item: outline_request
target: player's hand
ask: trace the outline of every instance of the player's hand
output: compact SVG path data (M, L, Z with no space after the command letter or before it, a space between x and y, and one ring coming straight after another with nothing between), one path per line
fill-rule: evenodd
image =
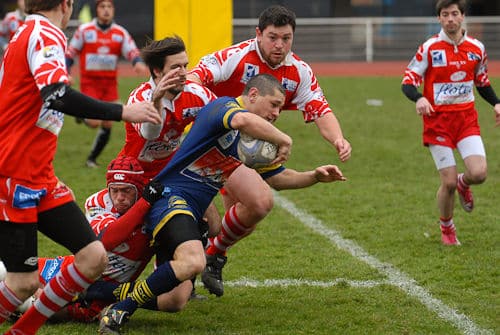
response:
M180 89L186 82L186 72L181 68L176 68L171 70L165 74L163 74L154 91L153 92L153 96L152 98L154 102L163 97L166 93L168 91L177 87Z
M350 158L351 154L352 148L349 142L344 138L342 138L335 140L334 143L333 143L338 153L340 160L343 162L347 161Z
M495 117L495 127L496 127L500 126L500 103L496 103L494 107Z
M139 123L145 122L149 122L155 124L161 124L162 120L160 114L151 102L139 102L124 106L123 105L122 119L123 121Z
M287 135L283 133L283 141L278 146L278 151L276 157L270 164L271 165L278 164L282 164L286 162L288 160L291 153L292 139Z
M422 97L418 99L416 103L416 113L421 116L424 115L430 116L431 114L435 112L432 106L426 97Z
M342 171L335 165L326 165L318 167L315 170L315 176L317 181L325 183L337 181L345 181L347 180L343 175Z
M152 180L145 186L143 192L142 197L151 205L152 205L157 201L162 198L163 192L165 188L163 184L158 181L154 180Z

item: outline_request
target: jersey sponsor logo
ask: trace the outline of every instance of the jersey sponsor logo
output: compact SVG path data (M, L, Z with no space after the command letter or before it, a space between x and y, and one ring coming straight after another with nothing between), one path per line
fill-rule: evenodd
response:
M481 59L480 55L477 54L472 52L468 52L467 54L468 60L473 61L477 61L481 60Z
M181 171L181 174L189 178L204 184L218 191L223 185L230 175L241 163L241 162L232 156L224 154L217 147L213 147L199 157L191 164Z
M184 119L191 117L196 117L201 109L203 107L191 107L189 108L185 108L182 110L182 114Z
M282 78L282 86L286 89L284 90L291 91L295 91L298 85L298 82L290 79L288 78Z
M445 105L452 104L465 103L474 101L473 90L473 81L466 81L468 82L448 83L436 83L433 85L434 95L434 101L436 105Z
M160 160L165 158L171 155L174 150L178 147L180 143L180 137L174 138L168 138L167 136L166 141L148 141L145 143L143 148L138 156L138 160L144 162L152 162L155 160Z
M186 200L179 196L177 196L173 195L175 196L170 196L168 199L168 208L170 209L174 208L179 210L182 209L187 209L189 208L188 204Z
M92 71L112 71L116 69L117 65L117 55L105 55L88 53L85 58L85 69Z
M253 77L259 74L259 66L253 64L245 63L244 68L243 75L241 79L241 82L245 84Z
M43 48L42 53L43 57L46 58L53 58L59 55L60 50L57 46L53 45L51 46L47 46Z
M103 277L108 277L120 282L125 282L129 280L136 271L140 264L140 261L134 261L123 256L108 252L108 265L103 273Z
M57 258L53 259L47 259L44 264L42 270L40 271L40 275L45 281L46 282L50 281L59 271L64 260L61 256Z
M14 192L13 199L13 207L21 209L33 208L37 206L41 198L47 194L47 190L45 188L41 189L33 189L26 187L22 185L16 185Z
M455 82L463 80L466 76L466 72L464 71L457 71L450 75L450 80Z
M96 43L97 41L97 32L93 30L88 30L90 31L85 31L83 35L84 41L88 43Z
M45 103L42 107L40 114L36 123L37 126L50 132L57 137L63 125L64 119L64 113L51 109L47 108L48 103Z
M446 54L444 50L432 50L431 53L432 66L435 67L443 67L447 65L447 61Z
M112 34L112 38L111 36L112 41L120 43L123 41L123 36L119 34Z
M97 51L100 54L108 54L110 52L110 48L107 46L102 46L98 48Z
M235 141L238 133L238 131L234 130L232 130L223 135L224 136L219 137L218 142L220 146L224 149L226 149L232 145Z
M9 24L9 28L11 32L15 32L18 29L19 25L18 21L11 21Z
M34 266L38 264L38 260L37 257L30 257L24 261L24 264L30 266Z

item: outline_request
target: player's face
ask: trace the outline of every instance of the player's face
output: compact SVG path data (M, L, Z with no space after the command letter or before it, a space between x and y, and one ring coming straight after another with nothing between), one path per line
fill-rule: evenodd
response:
M99 23L106 24L110 24L114 18L114 6L112 2L108 1L104 1L98 4L96 11Z
M286 56L290 52L293 41L293 28L289 25L278 27L271 25L267 27L262 31L258 28L256 28L256 36L260 51L265 61L271 66L275 66L283 62Z
M176 82L175 86L167 90L174 96L183 91L186 81L188 61L188 57L186 52L182 52L174 55L166 56L165 64L163 69L163 73L165 74L171 71L175 71Z
M249 106L246 106L250 112L252 112L260 116L270 122L274 122L278 117L285 102L285 96L280 91L276 89L273 95L267 95L263 96L259 94L258 89L252 88L249 92L249 99L251 103Z
M464 14L461 13L457 5L455 4L450 6L442 9L438 18L441 25L444 30L448 35L452 35L457 34L461 32L461 26L464 19Z
M108 189L111 200L114 206L118 213L123 214L136 202L137 192L135 187L126 185L109 185Z

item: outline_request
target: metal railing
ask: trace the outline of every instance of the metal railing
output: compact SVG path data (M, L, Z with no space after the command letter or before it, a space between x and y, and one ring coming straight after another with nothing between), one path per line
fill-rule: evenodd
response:
M294 36L294 51L303 59L310 62L351 61L358 61L409 60L415 53L418 46L432 35L440 31L439 23L435 17L368 17L366 18L298 18L296 30ZM485 44L489 59L500 60L500 16L490 16L488 17L466 17L466 25L469 35L478 39ZM255 36L255 28L259 22L255 19L233 19L233 41L237 42Z

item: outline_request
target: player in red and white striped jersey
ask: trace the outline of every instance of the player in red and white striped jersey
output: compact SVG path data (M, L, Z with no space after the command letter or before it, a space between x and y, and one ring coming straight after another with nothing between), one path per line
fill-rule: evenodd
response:
M443 245L459 245L453 220L455 190L457 190L462 207L468 212L472 211L474 205L472 193L469 186L483 183L487 175L486 153L480 133L477 113L474 102L474 87L476 87L480 95L494 107L496 125L500 126L500 101L491 86L487 72L487 56L483 43L469 36L462 27L466 5L465 0L439 0L436 5L437 16L442 28L440 32L423 43L406 69L402 85L403 94L416 103L416 113L423 118L423 145L428 146L440 175L441 183L437 193L437 202L440 215L440 223ZM464 162L466 172L458 174L453 149L458 150ZM416 90L424 82L423 94Z
M151 42L142 49L142 56L145 62L150 68L151 76L149 81L143 83L133 90L129 97L128 103L132 103L144 101L152 101L161 112L162 124L158 126L147 123L126 123L126 141L119 155L128 155L136 158L144 169L146 177L150 179L157 175L165 166L179 146L185 127L195 120L196 115L201 108L216 97L210 90L196 83L186 82L188 59L184 43L181 38L174 36Z
M7 269L6 280L0 283L0 323L4 322L15 309L36 290L38 285L37 230L69 249L75 256L75 262L59 273L51 280L35 303L5 334L34 334L41 325L77 293L83 290L101 274L107 262L105 250L90 228L85 217L75 202L71 190L56 178L53 165L58 135L62 127L65 114L81 117L91 117L112 120L119 120L160 122L157 112L151 103L141 103L129 106L105 103L90 98L70 88L65 64L66 38L62 30L66 27L72 12L73 0L28 0L26 4L26 11L29 15L8 44L0 70L0 169L0 256Z
M298 110L302 111L305 122L314 122L322 135L336 150L341 161L349 160L351 152L351 145L344 137L339 123L324 95L310 66L291 51L295 27L295 14L284 6L274 5L264 10L260 15L255 38L245 41L203 57L187 78L196 80L206 86L219 96L238 96L251 77L265 73L273 75L282 83L286 92L284 109ZM273 205L273 196L270 188L255 171L243 166L233 173L224 187L223 196L226 212L221 233L211 241L211 245L207 250L207 268L202 276L205 286L213 293L219 296L223 294L223 288L221 271L226 261L226 250L253 231L257 223L269 213Z
M91 285L79 299L67 305L65 309L56 316L60 320L73 320L85 322L93 322L103 308L117 300L113 291L122 283L128 283L129 288L140 275L153 256L154 248L150 246L150 235L145 232L144 227L145 217L154 202L162 197L163 185L156 183L151 183L145 186L144 172L138 161L132 157L124 156L119 156L109 164L106 176L108 187L88 197L85 203L86 216L95 234L102 242L107 251L109 262L100 279ZM163 294L143 308L174 312L182 309L191 292L192 286L191 282L187 281L168 294ZM61 269L72 263L74 255L51 258L39 258L40 281L44 286ZM124 293L128 288L123 288Z
M90 22L80 25L75 32L69 44L67 55L67 63L70 68L74 60L79 54L80 82L80 91L85 94L97 99L110 102L118 101L119 97L118 91L117 68L120 56L133 63L134 69L138 74L147 75L148 69L140 57L140 53L133 39L125 28L114 22L115 7L112 0L97 0L96 5L96 18ZM97 167L96 160L109 141L113 122L109 121L86 119L85 124L92 128L101 127L98 131L90 153L87 158L87 167Z
M26 16L25 11L25 7L24 0L18 0L17 3L18 7L15 11L9 12L5 15L4 19L0 22L0 51L5 49L8 43L13 36L17 30L24 22Z

